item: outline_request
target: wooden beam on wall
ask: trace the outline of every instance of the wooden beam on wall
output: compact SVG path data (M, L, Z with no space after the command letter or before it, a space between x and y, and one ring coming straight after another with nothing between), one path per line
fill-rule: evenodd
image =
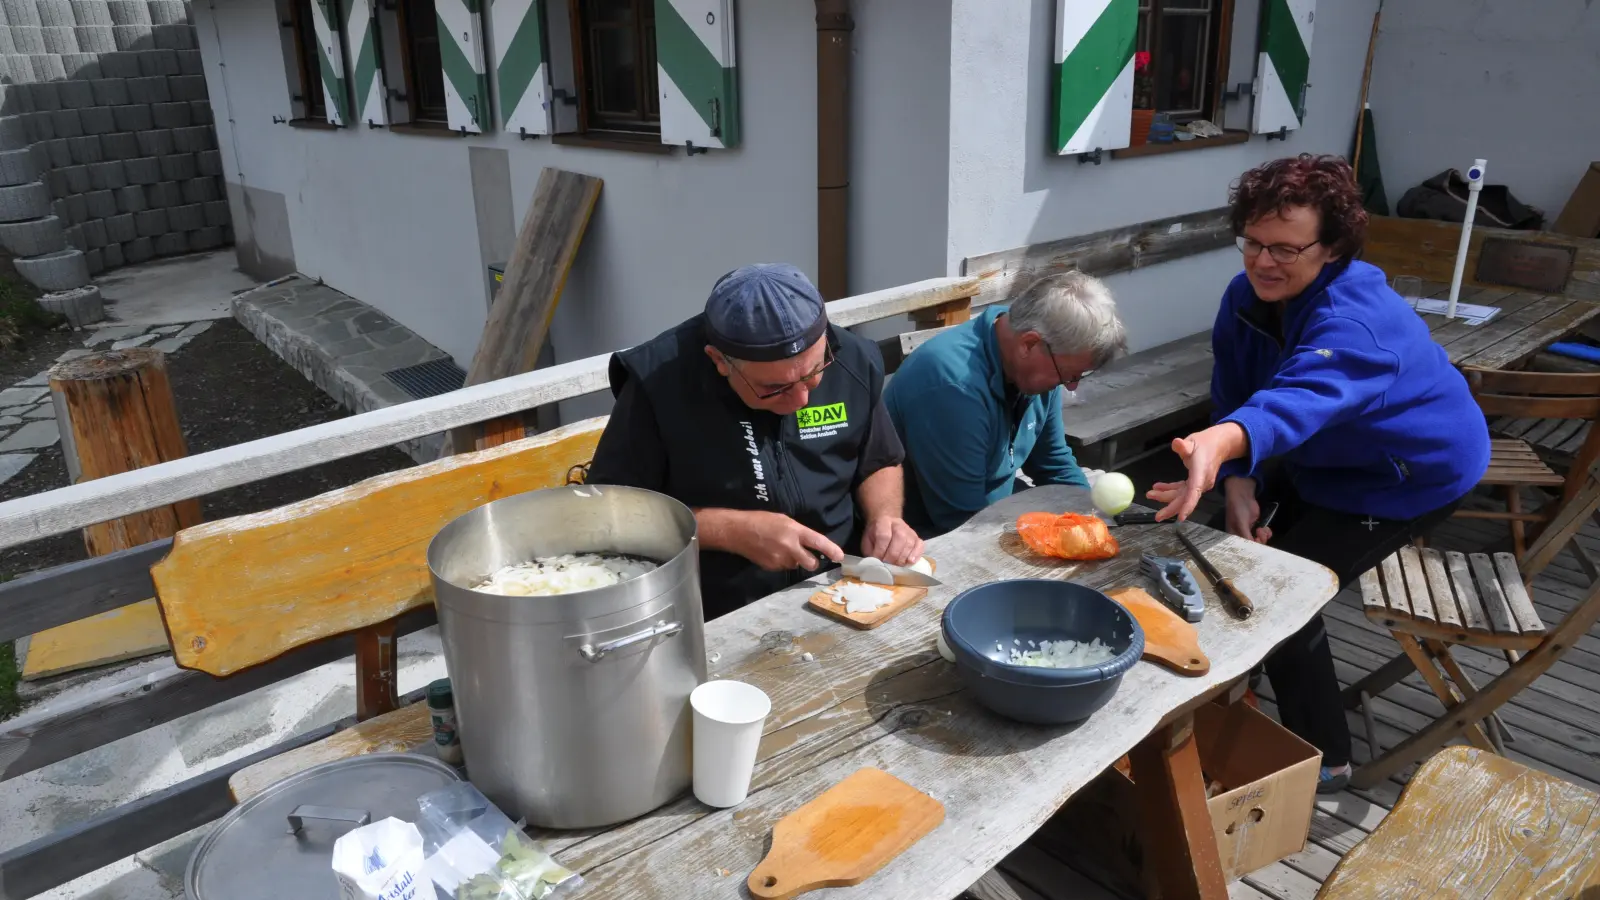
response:
M601 191L602 179L548 167L542 172L519 233L464 384L470 386L532 371L544 346L562 291ZM523 413L457 429L451 435L454 452L461 453L507 443L524 437Z
M974 306L1007 301L1039 278L1077 269L1098 277L1139 269L1168 261L1231 246L1234 240L1227 207L1223 207L966 258L963 273L980 279L980 291Z

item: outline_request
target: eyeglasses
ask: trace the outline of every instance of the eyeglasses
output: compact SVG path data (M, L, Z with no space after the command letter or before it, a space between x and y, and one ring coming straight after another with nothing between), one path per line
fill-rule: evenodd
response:
M728 365L746 384L760 401L770 400L785 394L801 385L814 386L825 370L836 361L831 344L825 343L824 361L810 373L797 380L782 384L774 384L756 385L747 378L735 361L723 354L723 359Z
M1284 244L1266 245L1248 237L1241 235L1236 238L1236 245L1247 260L1257 257L1264 249L1274 261L1280 264L1290 264L1298 260L1303 253L1321 241L1314 241L1300 247Z
M1064 376L1059 367L1056 355L1049 343L1041 338L1040 344L1045 346L1055 372L1062 387L1080 382L1084 378L1094 373L1092 370L1085 370L1070 380Z

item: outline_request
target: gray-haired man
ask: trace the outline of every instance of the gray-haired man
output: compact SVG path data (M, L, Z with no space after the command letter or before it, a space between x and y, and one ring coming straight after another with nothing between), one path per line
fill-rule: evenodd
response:
M1062 387L1072 390L1086 373L1103 365L1126 348L1126 333L1109 292L1100 281L1076 271L1036 281L1009 306L991 306L970 322L931 339L908 358L884 391L885 406L905 446L907 476L905 519L924 539L952 530L980 510L1013 493L1019 469L1037 484L1088 484L1066 442L1062 419Z

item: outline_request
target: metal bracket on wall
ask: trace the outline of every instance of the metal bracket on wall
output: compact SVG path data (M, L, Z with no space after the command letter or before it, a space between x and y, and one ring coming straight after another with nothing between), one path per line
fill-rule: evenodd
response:
M1286 127L1280 127L1277 131L1266 133L1266 137L1267 141L1276 140L1286 141L1288 136Z
M564 88L556 88L552 90L551 95L554 100L565 105L574 106L578 104L578 99L575 94Z
M1223 94L1224 100L1237 100L1253 93L1254 82L1245 82L1236 84L1233 88L1224 90Z
M395 88L388 88L387 92L390 100L401 102L408 102L408 97L405 92Z
M525 127L519 127L519 140L537 139L541 136L537 134L530 134L527 132Z
M1095 165L1100 165L1103 157L1103 149L1098 147L1091 152L1086 152L1077 154L1077 159L1080 164L1092 163Z
M686 155L691 157L695 155L705 154L708 148L702 147L696 147L691 141L685 143L686 151Z
M383 128L384 126L382 124L378 123L371 119L367 119L367 124L369 128L374 130Z
M272 122L275 124L286 124L290 119L276 115L272 115Z

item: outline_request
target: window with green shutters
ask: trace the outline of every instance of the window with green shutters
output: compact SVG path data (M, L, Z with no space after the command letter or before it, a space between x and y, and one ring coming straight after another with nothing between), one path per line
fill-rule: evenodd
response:
M281 24L285 32L285 60L292 104L291 122L309 121L343 125L349 120L348 97L344 75L341 23L336 0L289 0L278 8Z
M1299 128L1304 119L1306 94L1309 86L1309 60L1316 6L1315 0L1262 0L1260 42L1252 130L1256 133L1271 133Z
M496 84L502 126L508 133L542 135L551 133L550 88L550 65L547 59L545 35L545 0L491 0L490 13L494 45Z
M655 0L655 38L658 69L661 142L671 144L730 149L739 143L739 99L735 45L734 0Z
M353 89L352 115L355 122L372 126L388 125L387 92L383 67L382 44L374 7L375 0L345 0L348 10L345 20L351 63L351 85Z

